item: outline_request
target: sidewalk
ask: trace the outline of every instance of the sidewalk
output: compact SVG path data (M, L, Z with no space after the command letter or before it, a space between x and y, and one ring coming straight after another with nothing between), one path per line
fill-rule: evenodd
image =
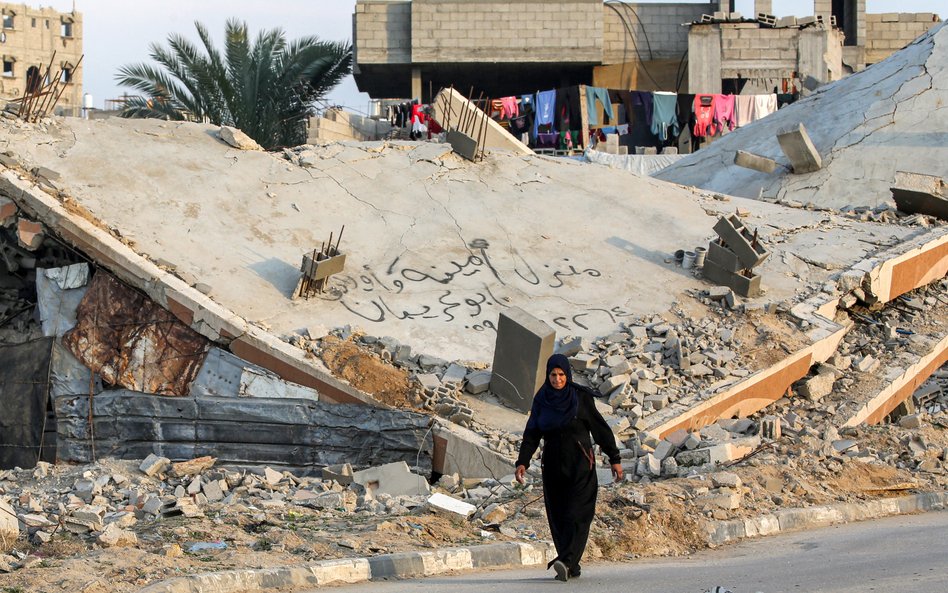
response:
M555 554L550 543L505 542L478 546L431 551L398 553L365 558L327 560L294 567L226 571L174 578L147 586L137 593L234 593L250 591L289 591L331 584L353 583L390 578L417 578L464 570L545 565ZM761 536L897 515L948 509L948 492L937 492L864 502L786 509L754 518L707 522L706 542L713 546L733 542L743 538Z

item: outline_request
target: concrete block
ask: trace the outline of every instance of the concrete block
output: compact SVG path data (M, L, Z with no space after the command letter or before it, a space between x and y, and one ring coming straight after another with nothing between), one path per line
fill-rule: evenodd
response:
M159 456L155 454L150 454L140 465L139 469L148 476L152 477L169 469L171 465L171 461L167 458Z
M778 163L772 159L750 153L739 149L735 154L734 163L741 167L750 169L769 174L775 172Z
M428 498L427 502L430 509L434 512L448 515L461 517L466 519L476 511L476 506L441 493L435 493Z
M492 373L489 371L481 370L473 372L466 377L465 391L471 394L481 394L489 389Z
M521 309L514 307L500 313L497 331L490 387L491 391L517 410L528 412L531 408L533 396L545 380L546 361L553 352L555 331L542 321L530 315Z
M589 349L589 343L585 338L575 337L569 340L561 342L555 351L568 357L572 357Z
M752 298L760 295L760 275L754 274L749 277L741 274L728 271L719 267L713 262L706 260L702 273L704 278L716 284L729 287L736 293L746 298Z
M467 369L464 367L455 363L451 363L441 377L442 384L452 384L461 385L463 382L467 374Z
M796 126L779 131L777 136L780 147L791 163L794 174L799 174L817 171L822 168L822 158L810 138L803 124L801 123Z
M719 235L724 245L737 255L741 261L743 268L750 269L760 264L769 256L769 252L759 241L755 241L754 233L747 229L737 216L733 215L727 217L721 217L714 227L715 232Z
M654 450L653 455L660 460L663 461L667 458L674 452L675 446L667 440L662 440Z
M430 488L426 479L422 476L411 473L405 461L391 463L353 473L353 482L360 484L378 493L386 493L394 496L403 495L412 495L429 494Z
M729 272L738 272L744 268L742 262L734 252L716 241L709 242L708 253L704 262L711 262L720 268ZM722 298L727 295L722 295Z

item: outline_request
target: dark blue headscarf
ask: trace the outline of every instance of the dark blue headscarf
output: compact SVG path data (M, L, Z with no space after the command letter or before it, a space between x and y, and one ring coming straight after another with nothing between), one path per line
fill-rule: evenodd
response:
M572 382L571 366L567 357L561 354L555 354L548 359L546 367L546 377L543 385L538 391L534 398L530 417L527 424L527 429L536 428L543 432L560 429L566 426L577 414L579 399L577 391ZM564 388L559 390L553 388L549 380L550 372L555 368L559 368L566 374L567 382Z

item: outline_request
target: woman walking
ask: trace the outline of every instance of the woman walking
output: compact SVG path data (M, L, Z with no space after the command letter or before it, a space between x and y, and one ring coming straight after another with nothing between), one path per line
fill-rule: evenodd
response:
M526 470L542 439L544 444L541 460L544 497L547 516L557 556L548 566L556 571L556 579L564 582L581 574L580 561L584 551L595 510L598 486L593 441L608 455L614 479L621 481L623 474L618 448L613 433L595 406L592 391L573 383L570 364L565 356L557 354L548 359L545 383L535 395L516 464L515 478L522 484Z

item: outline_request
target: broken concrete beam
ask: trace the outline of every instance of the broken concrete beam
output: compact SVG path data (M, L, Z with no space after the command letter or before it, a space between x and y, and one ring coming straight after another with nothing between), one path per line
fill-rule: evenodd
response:
M735 154L734 163L741 167L750 169L769 174L775 172L778 163L772 159L750 153L739 149Z
M945 195L945 183L941 177L900 171L896 173L894 186L890 188L898 210L911 214L924 214L948 221L948 199Z
M17 223L17 236L19 244L24 248L30 251L34 251L40 247L45 237L45 232L42 224L20 218Z
M431 491L426 479L422 476L411 473L407 463L400 461L356 472L352 476L353 482L360 484L377 493L386 493L394 496L427 494Z
M777 136L781 149L791 162L793 172L797 174L808 173L821 169L822 165L821 157L806 131L805 126L801 123L796 126L779 131Z
M746 228L737 216L732 215L728 217L721 217L718 222L714 225L714 229L724 243L740 260L743 268L750 269L762 263L769 256L769 251L763 247L750 230Z
M555 337L555 331L545 323L519 308L513 307L500 313L499 317L490 385L491 391L514 408L527 413L531 408L534 395L545 379L545 362L553 352Z
M428 498L427 502L431 511L437 513L460 516L466 519L476 511L476 506L441 493L435 493Z
M741 274L728 271L717 266L714 262L706 261L702 273L704 278L716 284L729 287L736 293L746 298L752 298L758 296L761 290L761 277L757 274L748 277Z

